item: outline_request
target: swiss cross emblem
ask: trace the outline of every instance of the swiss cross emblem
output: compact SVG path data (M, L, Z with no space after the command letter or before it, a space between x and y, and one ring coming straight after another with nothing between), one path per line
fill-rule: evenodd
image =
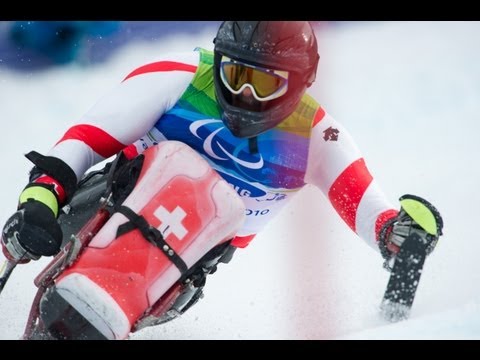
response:
M182 223L182 220L186 217L186 213L182 208L178 206L170 213L165 207L161 206L156 210L155 209L154 215L161 221L161 225L159 229L163 236L165 238L172 233L179 239L177 240L182 240L188 232L188 231Z
M325 141L337 141L338 139L339 130L331 127L330 127L323 131L324 135L323 137Z

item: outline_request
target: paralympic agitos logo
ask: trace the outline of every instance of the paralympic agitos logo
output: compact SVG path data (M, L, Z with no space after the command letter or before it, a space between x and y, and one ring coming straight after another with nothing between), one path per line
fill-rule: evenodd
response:
M189 129L192 134L199 139L203 140L203 150L212 158L217 160L226 161L230 159L236 163L246 168L255 170L260 169L264 166L264 161L262 155L259 153L259 159L253 162L242 159L227 151L217 139L218 139L217 135L223 131L229 131L223 125L222 120L209 119L204 120L197 120L190 124ZM200 136L198 134L199 129L209 124L213 124L214 123L218 123L222 126L213 131L204 139Z

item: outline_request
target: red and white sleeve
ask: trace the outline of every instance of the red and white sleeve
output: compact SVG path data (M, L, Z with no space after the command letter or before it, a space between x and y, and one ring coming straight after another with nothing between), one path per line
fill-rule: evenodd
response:
M79 180L90 167L103 160L115 154L147 133L154 125L164 112L172 108L187 88L193 78L199 63L199 55L197 51L191 53L171 54L162 60L156 61L137 68L124 78L123 81L97 102L75 125L71 127L47 154L59 158L72 168Z
M377 251L377 234L385 221L395 216L398 212L391 205L367 168L365 161L351 136L344 127L321 108L319 108L315 117L311 138L306 176L304 181L315 185L326 195L337 212L349 227Z

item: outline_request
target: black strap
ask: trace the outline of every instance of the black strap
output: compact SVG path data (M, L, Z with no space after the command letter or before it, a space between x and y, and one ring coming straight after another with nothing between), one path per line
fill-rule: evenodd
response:
M120 151L115 159L111 164L108 174L107 181L107 191L112 192L112 196L114 203L119 204L123 203L124 201L133 190L139 178L142 168L145 155L141 154L130 160L127 159L123 151Z
M24 156L36 166L30 171L30 181L33 181L37 177L43 173L55 179L61 184L65 191L67 198L65 202L68 203L77 188L77 178L72 168L62 160L58 158L50 156L45 156L35 151L31 151Z
M259 152L258 147L258 140L257 136L253 137L248 139L249 143L249 150L251 154L256 154Z
M138 228L146 240L153 244L163 251L169 260L178 268L182 275L188 270L188 267L178 254L167 243L164 239L163 236L159 230L151 226L142 215L138 215L128 207L121 205L116 208L116 211L126 216L130 221L119 226L116 235L117 238L137 228Z

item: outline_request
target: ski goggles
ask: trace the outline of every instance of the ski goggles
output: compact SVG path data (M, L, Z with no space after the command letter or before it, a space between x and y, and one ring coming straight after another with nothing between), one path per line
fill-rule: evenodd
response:
M236 95L240 94L247 86L251 89L255 99L259 101L267 101L275 99L285 94L288 88L288 71L274 70L264 68L239 62L231 59L223 55L220 64L220 76L224 84L230 92Z

